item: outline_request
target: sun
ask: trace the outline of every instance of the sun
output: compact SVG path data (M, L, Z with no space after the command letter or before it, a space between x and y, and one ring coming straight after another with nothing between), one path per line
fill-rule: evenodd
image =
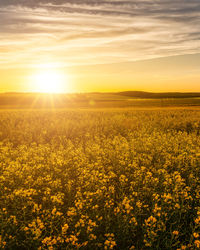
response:
M32 78L34 86L35 91L43 93L60 93L64 92L66 84L66 76L62 75L64 74L58 71L58 70L51 68L49 69L42 69L38 72L34 74Z

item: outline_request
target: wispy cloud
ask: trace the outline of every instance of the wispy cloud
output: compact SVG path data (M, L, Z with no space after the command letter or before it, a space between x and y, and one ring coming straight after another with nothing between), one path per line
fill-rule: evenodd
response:
M96 64L113 63L127 61L134 61L165 56L198 53L200 48L200 0L180 0L176 1L170 0L134 0L130 1L108 0L101 1L97 0L71 0L67 1L61 0L0 0L0 67L31 67L43 60L52 60L61 62L63 66L67 65Z

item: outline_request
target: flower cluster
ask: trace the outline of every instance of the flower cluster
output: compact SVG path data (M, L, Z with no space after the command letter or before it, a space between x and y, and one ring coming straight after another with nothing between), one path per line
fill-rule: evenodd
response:
M200 249L200 112L196 110L135 110L127 109L121 110L117 110L43 111L1 111L0 118L0 249L7 249L137 249Z

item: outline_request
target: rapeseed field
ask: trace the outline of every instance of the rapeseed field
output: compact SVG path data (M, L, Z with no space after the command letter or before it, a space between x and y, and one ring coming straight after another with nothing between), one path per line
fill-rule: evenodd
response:
M36 111L0 111L0 249L126 249L200 249L200 110L134 110L123 109L112 111L72 110Z

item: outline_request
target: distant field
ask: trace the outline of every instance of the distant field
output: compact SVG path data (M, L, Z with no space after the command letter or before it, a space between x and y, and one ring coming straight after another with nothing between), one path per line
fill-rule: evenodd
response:
M3 109L5 108L10 109L22 109L31 108L36 109L41 108L46 109L57 108L61 109L70 108L108 108L139 107L196 107L200 106L200 97L189 97L191 96L173 98L171 97L166 98L166 97L161 98L158 96L155 98L149 98L129 96L125 93L121 94L122 93L99 93L77 94L39 94L19 94L21 93L0 94L0 108Z
M0 241L0 249L7 249L132 249L143 250L158 249L199 249L200 214L200 97L194 97L145 97L134 97L127 93L99 93L58 95L44 94L30 94L10 93L0 95Z
M199 249L200 215L200 110L182 109L178 108L166 109L156 108L144 110L135 110L128 108L118 109L50 110L1 110L0 115L0 243L0 249L89 249L135 249L139 250L162 249Z

